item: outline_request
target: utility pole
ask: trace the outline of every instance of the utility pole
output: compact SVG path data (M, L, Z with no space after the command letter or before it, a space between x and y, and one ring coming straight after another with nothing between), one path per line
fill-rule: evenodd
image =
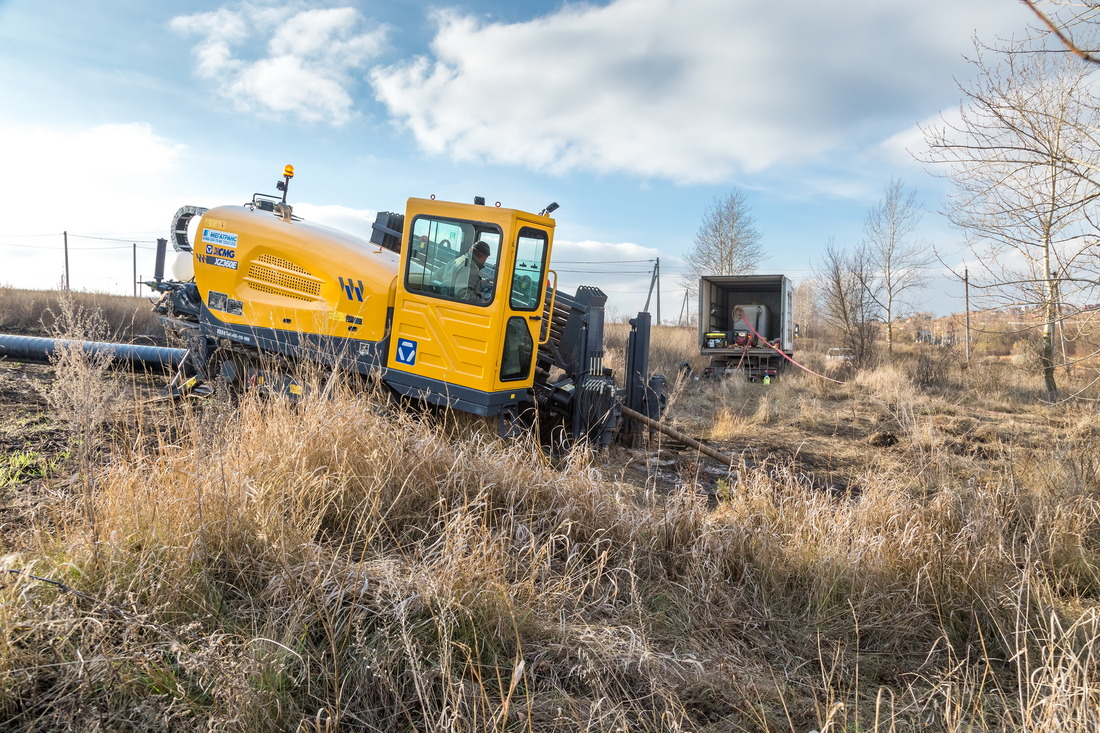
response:
M970 362L970 317L969 294L969 287L968 268L964 268L964 288L965 310L965 358L968 366Z
M70 288L70 278L69 257L67 233L67 230L63 232L64 246L64 277L65 289L67 292Z
M649 313L649 304L656 288L656 311L654 323L660 326L661 320L660 291L660 259L656 258L646 302L643 310Z
M644 306L643 311L648 313L657 277L656 265L651 276L651 281L647 295L647 299ZM659 290L658 292L658 299L659 297Z
M133 296L136 298L138 294L137 260L136 242L133 243Z
M661 325L661 301L660 278L660 260L658 256L656 259L655 269L656 289L656 325Z

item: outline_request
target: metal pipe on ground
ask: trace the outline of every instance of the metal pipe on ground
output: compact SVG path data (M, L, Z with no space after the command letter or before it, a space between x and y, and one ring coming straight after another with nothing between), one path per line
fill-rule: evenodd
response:
M679 441L722 464L732 469L738 467L739 461L733 457L722 453L681 432L626 406L621 406L622 414Z
M183 349L129 344L68 340L6 334L0 334L0 358L6 358L18 361L49 362L58 349L69 347L79 347L87 354L96 356L108 353L113 361L132 367L140 366L159 371L170 372L178 368L187 352Z

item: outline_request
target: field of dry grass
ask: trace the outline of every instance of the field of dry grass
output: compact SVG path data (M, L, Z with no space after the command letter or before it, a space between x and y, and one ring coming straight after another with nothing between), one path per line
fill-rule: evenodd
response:
M851 375L830 369L819 354L798 354L808 367L842 380L842 385L793 370L771 385L690 380L675 387L667 418L673 425L739 458L732 472L655 439L647 451L578 452L561 462L547 460L537 446L460 433L450 423L397 410L383 395L340 380L305 374L314 386L299 407L246 395L237 402L148 403L157 385L71 357L50 368L0 363L0 428L7 455L0 476L0 728L10 730L213 730L840 731L1095 731L1100 725L1100 454L1093 402L1039 406L1036 381L999 359L960 368L957 353L902 353L889 365ZM671 376L694 349L694 335L677 328L654 330L652 368ZM609 328L608 362L620 359L625 337Z
M80 316L98 314L101 329L87 335L94 340L117 341L141 341L163 339L164 333L158 318L149 306L149 299L102 293L74 292L63 294L58 291L32 291L0 286L0 333L45 336L68 329L67 324L55 322L61 313L60 296L64 295L67 307Z

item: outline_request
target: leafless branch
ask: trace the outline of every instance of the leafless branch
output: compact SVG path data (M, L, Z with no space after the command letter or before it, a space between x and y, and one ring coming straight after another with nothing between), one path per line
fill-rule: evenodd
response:
M1069 37L1064 33L1041 11L1038 8L1032 0L1021 0L1024 4L1028 6L1040 20L1062 43L1069 50L1084 61L1096 64L1100 64L1100 60L1090 53L1084 51L1077 47Z

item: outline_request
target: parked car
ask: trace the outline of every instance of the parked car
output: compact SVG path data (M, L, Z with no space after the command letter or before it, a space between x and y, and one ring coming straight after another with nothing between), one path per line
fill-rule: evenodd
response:
M826 358L830 360L849 361L854 361L856 357L854 351L850 348L839 347L829 348L826 354Z

